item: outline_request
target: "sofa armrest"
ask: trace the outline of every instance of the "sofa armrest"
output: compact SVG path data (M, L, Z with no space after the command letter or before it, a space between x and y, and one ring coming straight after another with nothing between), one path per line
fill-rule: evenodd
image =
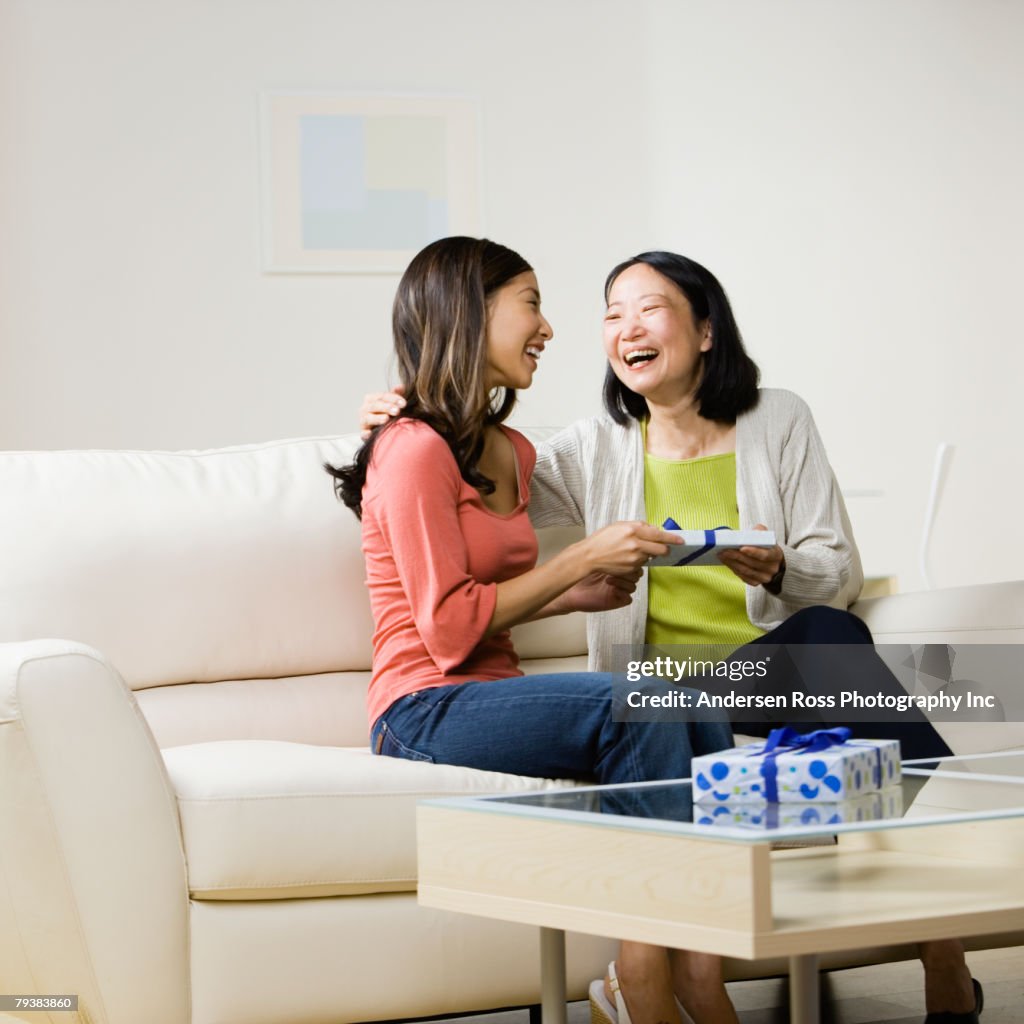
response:
M1003 582L894 595L857 602L851 610L867 623L877 644L901 644L913 647L926 644L946 644L961 648L961 653L952 660L951 682L960 683L964 675L988 683L984 674L973 675L963 666L975 664L964 648L970 645L1024 644L1024 581ZM934 722L935 728L955 754L985 753L1024 748L1024 723L1012 720L1007 721L945 720Z
M893 595L858 601L850 610L865 621L873 633L876 643L998 643L1003 644L1024 643L1024 581L1009 581Z
M0 903L0 992L79 994L81 1017L97 1024L185 1024L189 1020L188 889L176 803L160 753L128 687L98 652L83 645L53 639L0 644L0 890L7 889Z

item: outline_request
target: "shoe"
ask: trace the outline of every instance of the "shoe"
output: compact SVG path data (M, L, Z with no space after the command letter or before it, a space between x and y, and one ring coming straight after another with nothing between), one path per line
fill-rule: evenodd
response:
M971 978L975 996L975 1006L972 1011L959 1013L949 1012L929 1013L925 1020L925 1024L979 1024L979 1018L983 1008L984 1000L982 985L976 980Z
M591 1024L631 1024L631 1019L620 989L613 960L608 966L608 976L615 1003L614 1007L609 1001L605 992L604 979L598 979L592 982L589 989L590 1014Z
M608 975L615 1003L614 1007L605 995L604 979L598 979L591 983L589 990L590 1016L591 1024L631 1024L631 1019L617 978L614 961L609 964ZM683 1008L677 997L676 1004L682 1024L693 1024L693 1020Z

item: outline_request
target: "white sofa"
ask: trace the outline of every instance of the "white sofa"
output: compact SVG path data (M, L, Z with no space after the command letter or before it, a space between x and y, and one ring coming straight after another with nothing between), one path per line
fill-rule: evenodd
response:
M535 1002L539 986L538 940L533 929L419 908L415 896L414 804L425 795L555 785L535 779L373 757L368 750L364 699L371 657L371 628L356 519L336 501L322 462L348 462L359 440L348 435L188 453L94 452L0 453L0 993L78 993L81 1021L91 1024L328 1024L444 1014ZM882 641L1019 642L1024 638L1024 582L878 599L857 606ZM585 640L582 619L578 616L520 627L515 640L530 672L584 665ZM580 999L615 947L609 939L575 936L569 946L569 995ZM956 752L1024 746L1020 724L943 729ZM574 531L551 530L542 535L542 550L566 543ZM732 965L732 977L774 970L778 965ZM69 1024L73 1015L33 1013L27 1019ZM840 961L853 962L901 951L869 951Z

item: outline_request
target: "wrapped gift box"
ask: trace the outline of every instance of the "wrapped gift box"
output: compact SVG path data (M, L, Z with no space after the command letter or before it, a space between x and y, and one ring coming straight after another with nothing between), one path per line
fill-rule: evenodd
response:
M667 554L651 558L647 564L651 567L722 566L718 553L746 546L771 548L776 545L776 537L773 531L743 530L733 530L723 527L710 530L681 530L671 518L663 522L663 529L675 533L679 541L671 544Z
M694 805L694 822L701 825L735 827L765 830L794 827L842 824L877 820L902 816L902 789L897 786L863 795L846 801L814 803L722 803Z
M900 753L898 740L852 739L846 727L803 734L787 729L774 730L767 742L746 745L692 758L693 800L702 803L773 802L818 803L845 800L894 785L900 781Z

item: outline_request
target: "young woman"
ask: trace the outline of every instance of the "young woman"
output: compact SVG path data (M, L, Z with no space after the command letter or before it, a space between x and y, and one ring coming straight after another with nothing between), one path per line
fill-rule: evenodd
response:
M541 312L539 287L531 267L515 252L487 240L450 238L431 244L414 258L399 285L393 313L394 342L405 399L401 416L369 437L351 466L331 470L340 497L361 519L370 599L375 622L373 671L368 697L372 749L379 754L534 776L627 783L687 776L692 755L732 745L728 723L643 723L612 720L612 678L602 673L522 675L508 628L529 619L573 610L600 611L628 605L640 569L650 557L667 551L664 531L636 520L610 523L536 568L537 542L527 512L536 453L524 436L502 425L515 402L515 389L528 387L553 331Z
M737 645L769 643L871 644L868 628L847 611L863 584L860 561L840 493L807 405L790 392L758 389L758 369L746 352L725 292L713 274L694 261L672 253L650 251L614 267L605 284L604 346L608 364L604 393L607 415L573 424L539 449L530 514L536 526L576 523L594 531L619 518L661 523L669 515L684 528L719 526L773 529L779 544L770 548L746 548L722 556L723 567L653 570L640 580L633 602L587 621L591 669L610 668L614 645L705 643ZM718 958L624 943L618 965L595 996L595 1013L636 1021L677 1021L673 991L696 1020L736 1021L722 986ZM930 1020L966 1024L977 1019L981 992L971 981L958 942L922 945ZM899 736L905 757L937 756L950 752L931 726L922 719L898 724L872 723L857 730L863 734ZM400 393L368 396L363 408L363 427L384 421L404 400ZM881 666L877 686L898 685Z

